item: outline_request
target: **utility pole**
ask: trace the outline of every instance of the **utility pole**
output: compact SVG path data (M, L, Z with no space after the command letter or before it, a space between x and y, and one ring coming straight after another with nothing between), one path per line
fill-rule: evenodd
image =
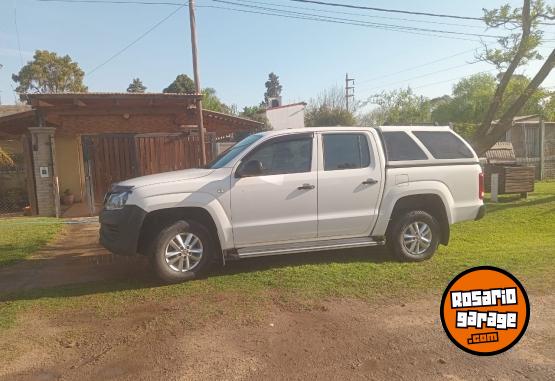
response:
M194 0L189 0L189 12L190 20L191 38L192 50L193 66L195 85L197 95L201 97L196 101L197 117L197 122L199 130L201 149L201 156L202 166L206 165L205 131L204 132L202 109L202 98L200 82L200 77L198 67L198 54L197 49L196 26L194 4Z
M3 67L3 64L0 64L0 69L4 68ZM1 99L1 94L0 95L0 106L2 104ZM0 92L1 93L1 91Z
M346 73L345 80L345 95L346 111L349 111L349 98L353 98L354 100L354 80L353 78L349 78L348 73ZM349 85L352 83L352 86Z

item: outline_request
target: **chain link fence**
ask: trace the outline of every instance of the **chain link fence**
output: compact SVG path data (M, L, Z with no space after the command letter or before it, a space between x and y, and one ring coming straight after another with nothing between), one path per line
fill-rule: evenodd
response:
M0 217L11 216L16 216L23 215L26 208L29 204L26 182L25 166L21 142L17 140L0 140L0 146L8 155L13 163L0 163Z

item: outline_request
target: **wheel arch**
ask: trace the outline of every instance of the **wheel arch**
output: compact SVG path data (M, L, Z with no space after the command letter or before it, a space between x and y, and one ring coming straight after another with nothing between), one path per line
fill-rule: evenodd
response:
M146 215L141 228L138 245L138 252L144 255L148 255L150 251L155 238L159 231L164 228L179 220L192 220L201 224L206 227L213 238L218 249L218 256L222 258L222 248L220 235L218 228L214 219L210 212L204 208L195 206L193 207L177 207L158 209L150 212Z
M441 230L440 243L444 245L448 244L450 237L450 227L446 204L439 195L434 193L422 193L420 194L414 194L401 197L396 201L391 214L386 232L388 232L393 222L401 215L409 211L420 210L427 212L437 220Z

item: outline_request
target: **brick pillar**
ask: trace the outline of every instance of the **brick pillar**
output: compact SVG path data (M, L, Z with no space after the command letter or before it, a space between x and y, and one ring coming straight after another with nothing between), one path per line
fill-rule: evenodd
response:
M55 199L54 178L55 175L53 138L55 131L55 127L30 127L33 162L33 171L35 179L38 211L38 215L43 216L55 216L57 203Z

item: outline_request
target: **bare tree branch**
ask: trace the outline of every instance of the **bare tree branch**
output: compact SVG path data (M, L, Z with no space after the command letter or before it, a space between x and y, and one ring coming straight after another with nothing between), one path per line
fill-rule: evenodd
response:
M553 49L549 56L533 79L530 82L524 91L503 114L497 123L493 124L489 132L480 139L474 141L474 147L478 153L480 155L484 153L503 136L506 131L511 128L513 119L517 115L533 93L534 93L549 74L555 65L555 49Z

